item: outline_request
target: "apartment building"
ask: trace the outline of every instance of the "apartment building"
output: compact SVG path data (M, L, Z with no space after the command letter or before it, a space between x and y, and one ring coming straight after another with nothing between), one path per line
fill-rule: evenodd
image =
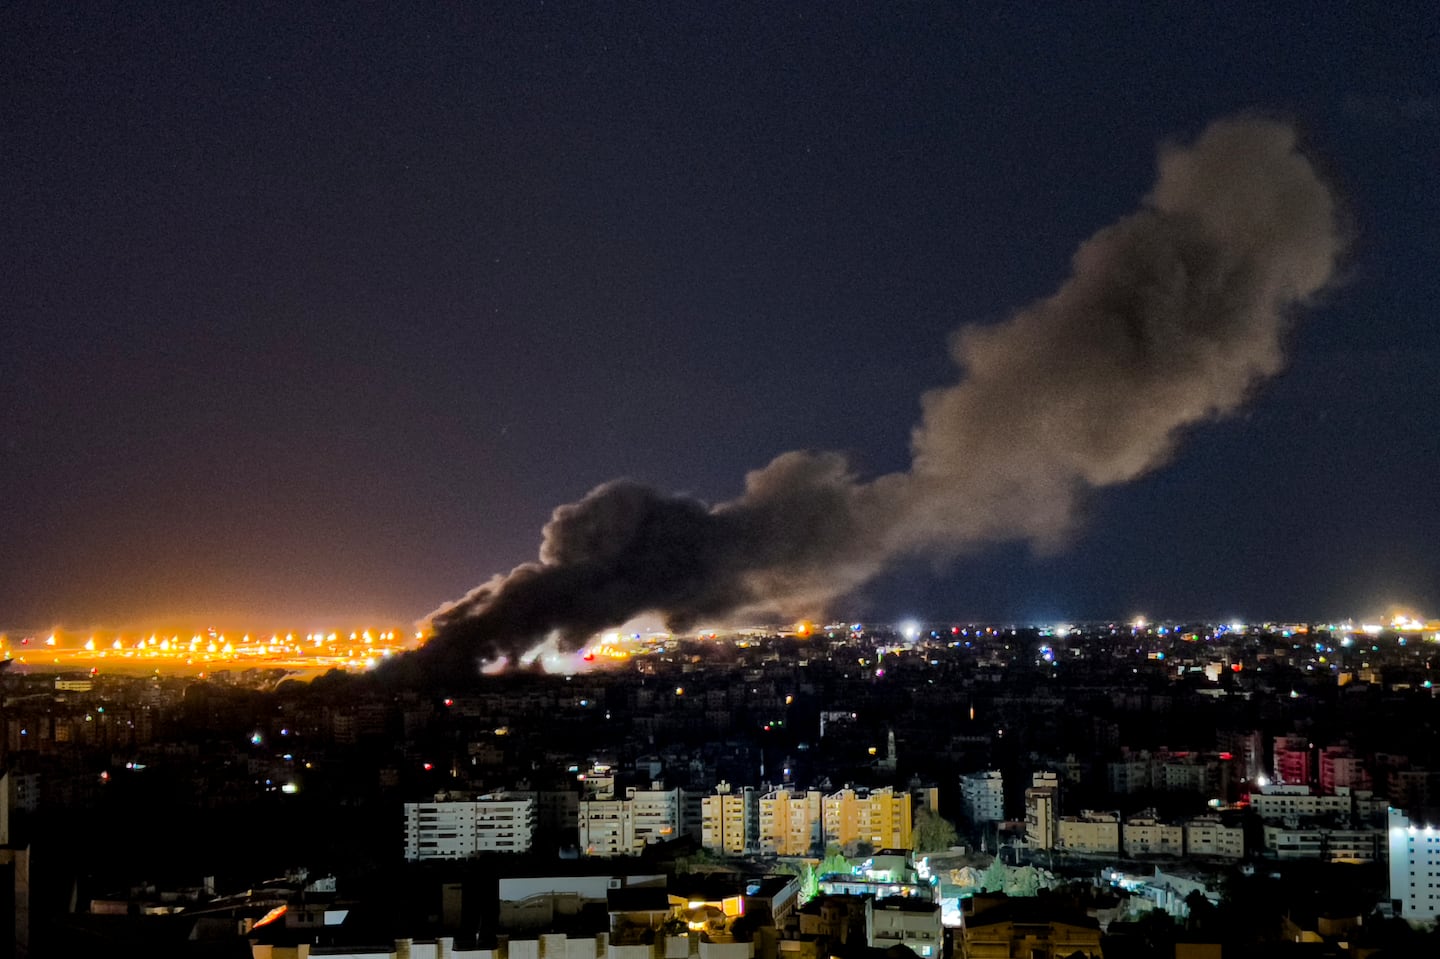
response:
M765 794L759 801L758 823L759 845L762 853L785 856L805 856L821 851L824 845L824 794L816 790L800 792L790 789L780 789Z
M536 825L536 806L533 798L497 793L481 796L472 801L438 799L434 803L404 803L405 826L404 833L405 857L407 861L439 859L461 859L489 852L524 852L530 850Z
M960 784L964 814L968 822L973 826L1004 820L1004 802L1003 779L1001 772L992 770L978 772L960 776Z
M876 848L909 848L913 823L912 812L912 798L907 792L896 793L890 786L874 790L858 790L847 788L824 797L822 807L823 837L825 844L845 845L854 842L865 842Z

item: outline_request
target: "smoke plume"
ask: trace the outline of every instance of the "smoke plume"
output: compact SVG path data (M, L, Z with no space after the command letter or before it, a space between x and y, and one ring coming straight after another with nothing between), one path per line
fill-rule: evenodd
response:
M1194 144L1162 147L1156 184L1137 211L1088 238L1074 254L1071 275L1056 292L997 324L961 328L950 343L960 380L922 396L922 419L912 432L912 469L864 481L840 453L788 452L748 476L741 497L713 506L623 480L603 484L579 501L559 507L544 529L539 558L488 582L430 615L433 637L417 654L431 665L473 672L476 659L516 654L551 636L567 649L641 612L659 612L677 629L713 618L764 610L794 615L816 613L903 555L950 555L993 541L1022 540L1041 550L1057 548L1074 530L1080 500L1088 491L1127 482L1166 462L1187 426L1233 413L1258 382L1282 369L1289 318L1330 281L1343 246L1335 199L1297 146L1296 132L1284 123L1243 117L1213 123Z

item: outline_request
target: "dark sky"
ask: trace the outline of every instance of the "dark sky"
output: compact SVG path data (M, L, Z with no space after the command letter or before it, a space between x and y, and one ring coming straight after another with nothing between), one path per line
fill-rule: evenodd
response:
M921 391L955 380L945 340L961 324L995 322L1059 285L1078 242L1134 208L1153 182L1156 144L1243 109L1290 119L1346 200L1353 237L1342 281L1293 331L1289 371L1265 384L1242 416L1195 429L1168 466L1091 499L1082 532L1059 554L1037 559L1023 545L985 549L945 565L918 562L881 578L841 612L851 615L1028 619L1126 615L1309 618L1363 614L1399 602L1440 616L1440 8L1431 3L1050 5L938 3L319 5L13 2L0 13L0 625L140 625L175 616L298 626L369 615L409 621L533 555L551 509L618 475L717 501L737 495L745 472L794 447L846 450L867 475L903 468Z

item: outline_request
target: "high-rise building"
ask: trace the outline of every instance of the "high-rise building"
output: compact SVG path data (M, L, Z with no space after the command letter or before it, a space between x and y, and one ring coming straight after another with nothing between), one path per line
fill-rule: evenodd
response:
M1259 730L1219 730L1216 736L1216 744L1222 756L1229 756L1231 762L1238 764L1235 779L1250 782L1256 782L1267 773L1264 762L1262 735Z
M824 843L844 846L853 842L863 842L875 849L909 847L913 822L912 811L912 797L907 793L897 793L889 787L869 791L846 788L823 798L823 819Z
M1404 919L1433 922L1440 918L1440 830L1431 824L1418 822L1402 810L1391 807L1388 812L1388 846L1390 899L1399 903L1400 914Z
M759 800L754 786L735 789L727 782L721 782L716 788L714 794L703 798L701 805L701 840L703 848L727 855L742 855L753 851L759 845Z
M1310 744L1305 737L1293 735L1276 736L1273 742L1273 782L1290 785L1309 785L1313 779L1313 770L1311 757Z
M587 799L579 801L577 817L580 850L585 856L606 857L639 854L645 845L674 840L684 831L684 795L681 789L664 789L662 783L656 782L648 789L627 787L624 799Z
M604 858L638 854L645 843L636 841L633 805L629 800L613 799L580 800L577 819L579 849L583 855Z
M535 799L498 793L481 796L473 801L438 800L430 803L405 803L405 860L460 859L491 852L524 852L530 849L536 825Z
M822 849L824 841L823 820L823 794L817 790L801 792L786 788L767 793L759 800L758 817L758 838L760 851L766 854L788 856L802 856L814 854Z
M1059 797L1060 787L1058 775L1052 772L1035 772L1032 778L1032 786L1025 791L1026 842L1031 848L1050 849L1055 847L1058 836Z
M1338 787L1348 787L1359 790L1369 790L1372 785L1371 777L1362 760L1355 756L1348 745L1341 744L1324 747L1319 754L1319 774L1320 788L1323 793L1333 794Z
M652 782L650 789L626 788L626 797L632 806L635 839L638 843L647 844L672 841L680 836L684 830L684 803L681 789L664 789L661 782Z
M990 822L1004 821L1004 802L1003 779L1000 771L993 770L966 774L959 778L965 817L971 825L977 827Z

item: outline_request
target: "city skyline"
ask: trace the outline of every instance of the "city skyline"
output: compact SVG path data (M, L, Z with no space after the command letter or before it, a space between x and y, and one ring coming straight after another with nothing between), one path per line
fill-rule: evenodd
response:
M1193 143L1216 118L1261 114L1286 121L1341 202L1348 248L1335 279L1284 335L1285 362L1231 418L1187 426L1167 463L1082 501L1075 530L1038 553L1023 543L976 544L955 558L903 557L833 605L845 616L1033 622L1126 617L1309 620L1440 609L1436 497L1435 274L1437 80L1425 51L1438 17L1420 6L1282 16L1159 8L1135 19L1099 11L794 10L760 22L737 12L658 10L636 18L539 10L358 12L334 22L308 11L78 14L10 7L0 48L14 107L3 120L7 323L0 325L1 497L0 621L15 625L415 621L491 576L532 559L550 510L620 476L717 504L739 496L744 475L787 450L844 450L865 481L904 469L921 394L955 382L945 340L957 327L996 326L1063 285L1076 246L1136 208L1153 184L1157 144Z

